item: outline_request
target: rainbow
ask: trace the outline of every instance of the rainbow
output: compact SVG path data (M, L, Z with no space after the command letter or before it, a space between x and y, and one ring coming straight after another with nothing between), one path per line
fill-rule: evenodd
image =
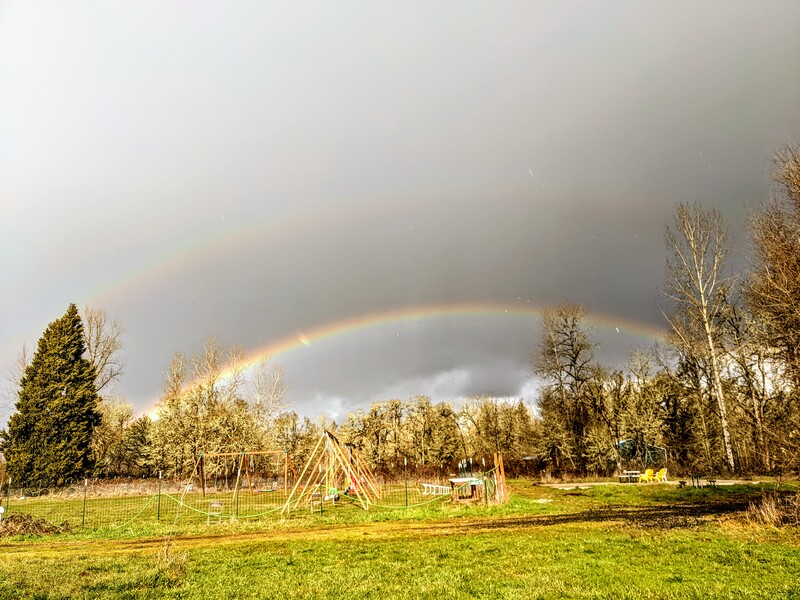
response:
M259 218L228 224L221 213L222 226L179 241L160 252L156 252L134 265L120 269L116 275L85 294L94 304L104 305L115 299L124 297L146 288L150 282L166 279L170 275L199 263L205 258L218 254L234 251L255 243L274 243L297 235L300 231L308 235L312 232L339 223L346 223L355 219L367 218L371 215L385 215L386 211L398 211L416 206L424 206L421 194L408 202L385 205L375 202L373 197L344 202L336 202L324 208L316 207L313 211L296 209L278 214L263 215Z
M493 303L465 303L446 305L428 305L400 308L360 315L300 331L293 335L273 341L249 354L245 360L247 369L268 357L275 357L305 347L334 338L391 324L413 321L438 319L448 317L496 317L504 315L518 317L540 318L544 307L528 305ZM649 339L661 339L666 334L663 330L631 320L596 312L589 312L587 316L587 322L591 328L610 329L615 328L630 334Z
M359 315L301 330L291 335L275 340L246 354L243 360L224 368L221 374L222 379L229 378L234 371L248 371L260 362L300 351L315 344L392 324L449 318L488 317L500 317L504 316L540 319L545 307L531 304L509 304L489 302L439 305L424 305L398 308ZM625 318L590 310L586 316L586 324L593 329L612 330L652 341L663 339L666 332L654 326ZM152 415L157 401L153 401L147 412Z

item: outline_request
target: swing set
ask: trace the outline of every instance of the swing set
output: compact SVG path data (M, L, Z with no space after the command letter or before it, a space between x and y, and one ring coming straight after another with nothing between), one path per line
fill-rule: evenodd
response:
M219 488L218 481L220 477L224 476L226 490L228 486L228 476L231 466L235 468L236 475L233 494L237 494L245 486L251 496L259 492L273 492L278 490L280 475L283 475L283 489L288 489L290 472L296 476L296 470L286 450L266 450L220 453L205 453L200 455L196 468L196 472L199 477L202 496L206 496L211 478L213 478L215 491Z
M316 508L321 512L325 502L334 503L339 501L343 495L355 501L364 511L381 498L380 488L372 471L357 449L351 445L342 445L333 433L326 430L317 442L284 505L282 514L288 513L305 503L314 512Z

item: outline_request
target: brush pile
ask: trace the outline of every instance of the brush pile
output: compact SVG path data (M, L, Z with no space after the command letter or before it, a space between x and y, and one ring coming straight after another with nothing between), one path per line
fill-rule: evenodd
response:
M0 538L4 537L26 535L35 535L56 534L68 531L68 524L65 522L60 525L53 524L44 519L35 517L27 514L13 514L5 518L0 523Z

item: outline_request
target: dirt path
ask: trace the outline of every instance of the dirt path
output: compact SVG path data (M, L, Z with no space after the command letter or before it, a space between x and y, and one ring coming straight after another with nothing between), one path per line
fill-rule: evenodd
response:
M558 525L582 523L624 524L630 527L646 529L665 529L697 527L705 522L738 513L746 508L746 503L733 501L724 503L678 504L644 507L605 506L601 509L551 515L522 515L503 517L459 518L431 521L400 521L338 525L325 525L297 528L272 529L252 532L215 531L199 535L182 535L171 538L179 549L188 550L201 547L230 545L246 543L266 543L305 539L309 541L334 540L339 542L360 539L397 539L487 533L504 529L547 528ZM164 548L168 538L162 537L121 540L96 539L92 540L60 540L51 538L41 541L8 542L0 543L0 555L51 557L83 554L154 553Z

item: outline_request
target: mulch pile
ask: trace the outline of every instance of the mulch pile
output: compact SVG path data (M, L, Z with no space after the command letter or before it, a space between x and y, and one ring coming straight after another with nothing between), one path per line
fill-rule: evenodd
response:
M42 518L38 518L27 514L13 514L5 518L0 523L0 538L4 537L22 535L32 535L55 534L68 531L68 524L65 522L60 525L53 524Z

